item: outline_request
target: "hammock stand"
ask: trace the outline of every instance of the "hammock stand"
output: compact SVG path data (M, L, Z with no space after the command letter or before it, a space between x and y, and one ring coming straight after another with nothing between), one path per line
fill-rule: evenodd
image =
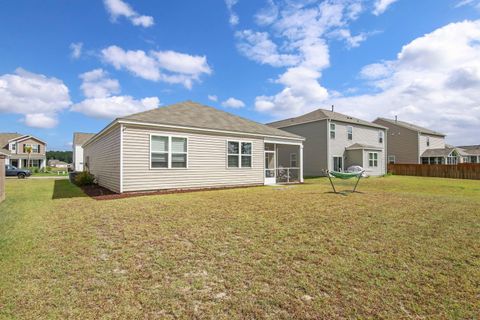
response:
M345 180L350 179L356 177L357 179L356 183L352 191L352 192L356 192L356 189L361 178L365 170L359 171L361 172L349 173L339 172L327 170L327 175L331 184L334 193L339 194L336 190L332 180L331 177L339 178Z

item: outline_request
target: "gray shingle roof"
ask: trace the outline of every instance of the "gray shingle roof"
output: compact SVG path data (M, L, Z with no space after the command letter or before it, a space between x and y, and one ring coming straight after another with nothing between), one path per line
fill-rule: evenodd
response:
M75 132L73 136L73 145L82 145L92 137L96 134L94 133L89 133Z
M415 131L425 134L428 134L440 136L446 136L445 134L425 128L417 125L402 121L399 120L395 121L394 119L382 118L378 118L378 120L382 120L389 123Z
M356 143L351 145L347 147L346 146L346 150L366 149L376 150L380 150L383 148L376 146L378 147L359 143Z
M270 123L268 125L276 128L280 128L294 125L309 122L329 119L342 122L362 125L376 128L385 129L385 127L377 124L356 118L336 112L328 110L322 109L318 109L313 111L306 114L300 116L278 121Z
M461 146L457 147L457 149L461 149L464 154L469 155L480 155L480 145L473 145L471 146Z
M432 149L428 149L420 156L423 157L445 157L449 155L453 150L456 150L456 148L452 147L445 147L447 148Z
M257 134L263 136L274 136L297 139L304 139L300 136L259 123L207 106L191 101L187 101L159 108L116 119L119 120L138 121L138 122L155 124L172 125L195 128L208 129L244 133Z
M9 140L23 136L22 134L16 133L0 133L0 149L7 149L5 148L7 145Z

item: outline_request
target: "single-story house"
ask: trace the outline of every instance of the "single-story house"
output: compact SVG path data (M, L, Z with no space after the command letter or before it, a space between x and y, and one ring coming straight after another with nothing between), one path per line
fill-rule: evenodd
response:
M470 145L468 146L460 146L456 147L460 152L462 155L462 162L465 163L480 163L480 145Z
M95 133L91 133L75 132L73 136L73 141L72 145L73 151L73 170L79 172L85 171L84 170L84 164L83 149L82 145L95 135Z
M325 170L344 171L352 166L359 166L365 169L367 174L375 176L384 175L386 171L386 128L381 125L336 112L332 106L332 110L318 109L303 115L270 123L267 125L307 138L304 144L305 160L305 176L318 176L325 175Z
M116 119L96 135L83 144L84 154L84 164L87 170L94 175L99 185L118 193L141 191L173 189L195 189L273 184L281 182L303 182L303 137L243 118L214 108L190 101L187 101Z
M48 166L51 167L62 169L67 169L69 166L69 164L65 162L55 159L50 159L52 160L48 160Z

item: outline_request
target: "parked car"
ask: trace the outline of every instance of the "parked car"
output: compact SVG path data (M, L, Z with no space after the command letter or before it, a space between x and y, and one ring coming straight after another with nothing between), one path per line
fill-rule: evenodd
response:
M31 171L27 169L19 169L11 165L7 165L6 164L5 169L6 176L16 176L20 179L23 179L32 175Z

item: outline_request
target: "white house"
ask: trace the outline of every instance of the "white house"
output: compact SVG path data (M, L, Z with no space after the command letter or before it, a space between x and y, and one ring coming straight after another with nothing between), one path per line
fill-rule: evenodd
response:
M324 175L326 170L343 171L351 166L357 165L363 167L369 175L382 175L386 173L386 162L385 158L386 142L386 127L336 112L332 110L318 109L306 114L296 117L270 123L267 125L305 137L304 150L304 164L306 176L317 176Z
M272 184L283 182L303 182L303 137L262 124L210 107L190 101L183 102L116 119L100 132L83 144L85 169L95 175L98 184L117 193L152 190L210 188Z
M83 161L83 144L95 135L94 133L87 133L75 132L73 136L73 142L72 146L73 150L73 167L74 171L80 172L84 170Z

